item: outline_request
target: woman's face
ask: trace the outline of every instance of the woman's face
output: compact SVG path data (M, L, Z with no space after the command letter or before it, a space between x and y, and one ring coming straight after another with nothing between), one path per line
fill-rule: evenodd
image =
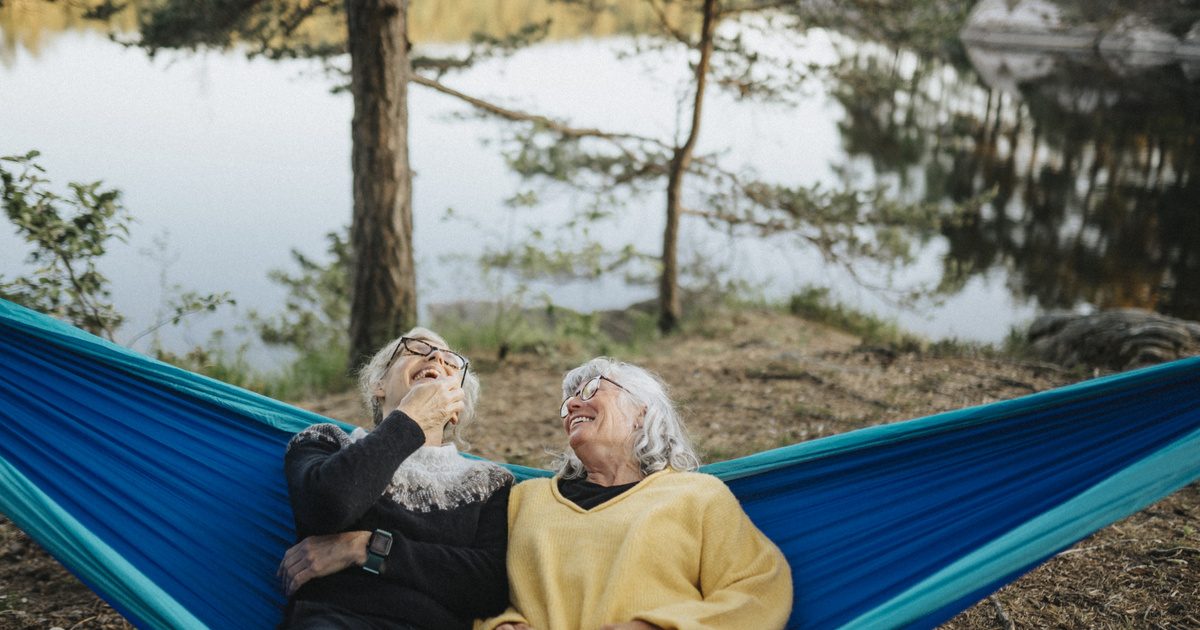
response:
M632 454L632 437L639 419L640 408L623 398L621 388L609 380L600 379L598 389L590 399L584 401L578 392L566 401L567 414L562 420L562 425L572 449L583 459L590 453L608 452L623 454Z
M395 408L416 383L446 376L461 378L461 371L448 362L445 353L438 351L426 356L412 354L401 347L374 392L375 396L381 399L381 407L385 416ZM427 337L414 337L440 349L446 348L445 341L439 338Z

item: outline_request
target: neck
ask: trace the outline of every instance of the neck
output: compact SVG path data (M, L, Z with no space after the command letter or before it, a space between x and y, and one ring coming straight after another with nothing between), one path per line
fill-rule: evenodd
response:
M587 481L606 487L637 482L646 477L642 473L638 464L630 459L620 460L608 460L596 462L590 462L580 457L587 472Z
M442 446L444 443L444 432L442 428L437 429L432 431L428 431L424 434L426 438L424 446Z

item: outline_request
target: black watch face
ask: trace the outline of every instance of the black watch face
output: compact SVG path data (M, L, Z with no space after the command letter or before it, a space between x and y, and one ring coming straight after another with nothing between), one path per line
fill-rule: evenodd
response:
M384 536L377 534L373 534L369 541L368 549L370 553L383 556L388 554L392 542L390 537Z

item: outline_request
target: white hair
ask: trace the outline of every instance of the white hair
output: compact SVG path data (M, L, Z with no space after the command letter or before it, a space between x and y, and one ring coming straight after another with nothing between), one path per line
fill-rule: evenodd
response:
M646 407L640 427L634 429L632 443L633 455L643 474L648 475L668 467L680 471L693 471L699 467L700 462L681 419L668 395L665 383L655 374L637 366L606 357L597 357L565 374L562 384L564 399L576 393L582 384L599 375L616 381L623 388L619 394L625 402ZM569 445L556 457L555 466L562 478L576 478L586 476L587 470Z
M445 340L438 334L424 327L416 327L386 344L359 370L358 377L359 388L364 402L372 417L373 425L378 425L384 418L379 399L374 393L386 376L389 367L388 363L404 337L420 339L444 348L450 348ZM458 423L454 427L451 438L462 451L470 447L463 436L465 428L475 420L475 407L479 397L480 385L478 378L468 369L462 386L464 393L464 409L459 415Z

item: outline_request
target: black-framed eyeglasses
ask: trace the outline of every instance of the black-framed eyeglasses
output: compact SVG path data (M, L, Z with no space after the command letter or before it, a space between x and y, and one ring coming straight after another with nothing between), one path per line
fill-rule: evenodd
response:
M391 366L398 356L406 355L428 357L436 352L440 352L445 363L451 367L462 372L462 380L459 386L465 385L465 378L470 361L464 356L451 350L435 346L426 341L416 338L402 337L392 355L385 366L385 372Z
M569 412L568 405L572 398L577 398L581 401L587 401L594 397L598 390L601 380L608 382L623 390L628 391L621 385L615 381L604 376L596 376L584 383L575 395L566 397L563 402L560 409L560 418L566 418Z

